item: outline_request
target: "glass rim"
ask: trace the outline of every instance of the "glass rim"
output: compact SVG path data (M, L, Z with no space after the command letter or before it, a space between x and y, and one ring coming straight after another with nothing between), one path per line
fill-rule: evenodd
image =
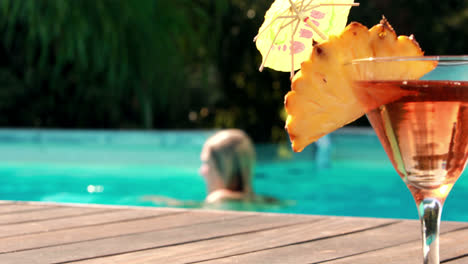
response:
M438 62L438 65L453 65L468 64L468 55L442 55L438 56L405 56L375 57L371 57L352 60L349 64L371 63L374 62L395 62L418 61L434 61Z

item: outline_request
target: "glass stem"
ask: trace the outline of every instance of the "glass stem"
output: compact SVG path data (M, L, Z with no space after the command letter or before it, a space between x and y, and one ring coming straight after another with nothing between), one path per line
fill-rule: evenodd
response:
M438 200L434 198L426 198L419 204L419 214L421 222L422 228L423 244L424 260L424 264L439 264L439 232L440 222L442 210L442 203Z

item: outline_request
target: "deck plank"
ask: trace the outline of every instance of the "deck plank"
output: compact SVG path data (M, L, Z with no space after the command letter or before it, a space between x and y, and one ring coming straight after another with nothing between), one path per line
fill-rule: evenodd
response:
M173 213L166 210L161 210L141 209L137 210L121 209L111 209L96 212L92 214L78 215L73 217L44 220L36 222L30 222L0 226L0 238L3 238L21 235L35 234L43 232L48 232L67 229L89 226L108 224L133 220L137 220L160 215L170 214Z
M6 203L0 205L0 215L12 213L24 212L44 209L57 207L59 205L43 204L33 204L13 203Z
M105 208L93 207L74 207L59 206L55 207L47 207L37 210L12 213L0 215L0 225L7 225L23 223L41 221L49 219L54 219L66 217L71 217L80 215L91 214L105 211L110 209Z
M43 233L24 235L0 239L0 254L5 253L22 251L32 249L63 245L88 241L113 238L125 235L130 235L141 234L149 232L154 232L159 230L184 226L213 221L227 220L226 219L240 217L235 214L230 214L208 213L200 214L189 212L183 212L173 213L169 213L152 217L134 220L129 221L80 227L70 229L60 230Z
M458 257L455 259L444 262L444 264L446 263L449 264L464 264L468 263L468 255L464 255L464 257Z
M367 219L349 218L325 217L317 221L309 222L251 233L246 233L191 243L142 251L102 258L81 262L87 264L110 263L188 263L220 258L279 247L337 236L352 232L356 232L383 225L399 222L394 220L380 219Z
M394 224L364 231L326 239L312 241L308 243L299 244L282 247L219 259L203 262L207 264L222 263L269 263L273 264L278 263L320 263L349 256L366 252L371 252L383 248L409 242L414 242L420 245L419 221L412 221L408 220ZM442 233L468 225L461 223L448 223L443 228ZM417 254L420 250L413 249L412 253ZM374 259L374 263L388 263L384 261L380 262ZM344 263L362 263L353 261ZM413 263L404 261L398 263Z
M203 263L207 264L230 263L282 263L328 263L332 264L353 263L421 263L421 238L419 221L413 220L318 216L206 210L112 206L9 202L0 203L0 263L71 263L91 264L112 263L116 264L171 263ZM441 228L441 259L450 264L468 263L468 245L464 243L468 234L468 222L443 222Z
M244 213L231 214L236 218L226 218L227 212L200 212L195 213L199 216L210 214L217 214L218 219L214 221L189 225L176 228L145 232L76 243L28 250L24 251L2 254L0 256L1 263L18 263L22 261L29 263L39 263L62 262L77 260L87 259L123 253L178 244L186 243L241 233L253 232L268 229L310 221L315 221L321 217L305 216L298 216L294 217L277 215ZM169 224L175 222L173 221L165 221ZM187 219L187 221L192 222L193 218ZM165 222L154 223L160 225ZM41 256L40 260L34 256Z
M422 248L421 241L418 240L383 249L338 260L328 263L333 264L356 263L366 264L383 263L423 263L422 254ZM468 254L468 245L464 242L468 236L468 226L467 229L447 233L440 236L440 257L441 261L459 256ZM467 263L466 261L461 263Z

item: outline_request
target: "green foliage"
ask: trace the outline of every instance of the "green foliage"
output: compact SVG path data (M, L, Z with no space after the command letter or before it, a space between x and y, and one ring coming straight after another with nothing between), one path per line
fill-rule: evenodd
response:
M236 127L244 129L258 141L285 141L283 104L284 96L290 88L289 74L268 70L258 73L261 57L252 40L263 21L263 15L271 4L271 0L39 0L0 0L0 126L77 128L209 128ZM467 54L468 1L463 0L433 1L380 0L361 2L361 6L352 9L350 18L372 27L384 14L399 34L414 34L427 54ZM366 122L361 119L355 125Z
M152 127L154 119L166 125L176 121L182 110L190 105L190 92L185 90L187 69L196 58L195 53L200 45L200 36L192 25L203 13L192 15L186 0L166 1L142 0L137 1L115 0L84 0L76 1L54 0L45 1L29 0L2 0L0 4L0 32L2 36L2 74L8 76L4 81L13 82L22 92L6 83L7 94L15 96L6 101L21 101L30 108L28 113L20 111L15 120L4 117L3 125L79 127ZM1 110L11 115L17 110L14 105L4 105ZM177 103L180 107L174 109Z

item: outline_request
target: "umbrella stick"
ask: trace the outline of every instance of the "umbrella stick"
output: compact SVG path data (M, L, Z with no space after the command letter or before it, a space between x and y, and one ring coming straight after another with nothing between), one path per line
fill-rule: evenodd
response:
M312 21L307 17L304 21L305 23L311 27L313 31L317 33L323 40L327 40L328 38Z
M294 49L293 51L294 43L294 35L296 34L298 27L300 23L300 20L298 20L292 34L291 35L291 71L290 75L291 81L294 76Z
M296 6L292 1L293 0L289 0L291 7L297 15L299 19L303 21L309 25L323 40L327 40L329 38L311 21L310 21L309 17L302 12L298 10Z

